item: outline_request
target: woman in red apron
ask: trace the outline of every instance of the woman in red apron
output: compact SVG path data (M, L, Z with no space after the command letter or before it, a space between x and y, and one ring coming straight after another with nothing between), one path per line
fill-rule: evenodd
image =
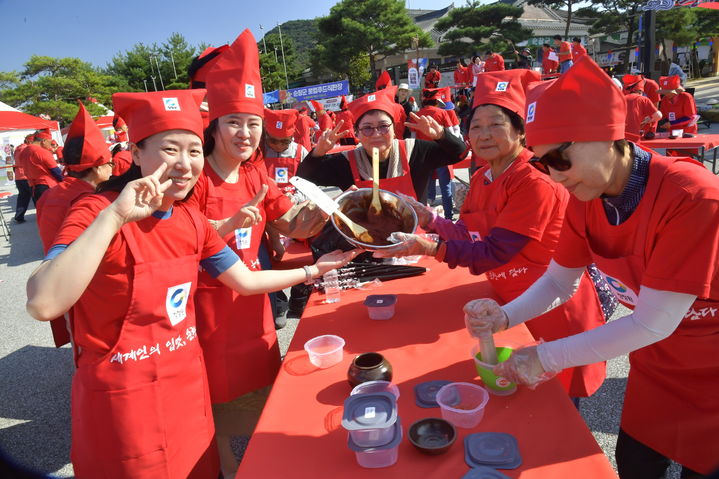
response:
M534 164L573 194L556 254L546 273L522 295L500 309L490 301L480 299L466 306L470 328L492 326L495 331L527 320L572 296L575 280L586 264L595 261L620 301L634 312L586 333L515 352L506 365L497 366L496 372L525 384L535 385L559 370L629 353L630 368L616 452L620 478L663 478L671 459L683 466L682 478L699 478L719 468L719 385L719 274L719 179L689 159L660 157L624 140L625 100L606 74L589 57L583 57L562 78L528 93L527 141L537 154Z
M569 196L567 192L530 166L527 162L533 154L522 146L524 129L523 118L526 85L539 79L539 74L525 69L479 74L468 136L475 155L489 163L474 174L468 195L462 207L458 224L437 217L423 205L412 201L422 227L437 232L441 239L438 243L415 235L405 244L374 255L378 256L431 255L453 267L466 266L474 274L486 274L500 302L507 303L519 295L544 273L556 247ZM591 329L604 323L602 311L591 281L587 275L582 275L578 295L571 301L527 325L535 339L553 340ZM604 362L565 370L559 378L571 397L590 397L601 385L605 376Z
M313 267L285 272L249 272L198 211L185 203L202 169L202 121L198 110L204 90L113 94L114 109L124 116L132 133L134 166L122 177L101 185L99 195L89 195L75 203L46 259L28 280L28 312L38 320L50 320L72 307L74 350L77 368L72 387L72 461L77 478L215 478L218 473L216 454L208 454L214 431L203 354L197 340L193 296L196 288L198 266L211 271L219 280L246 294L277 290L343 264L354 255L338 254L322 259Z
M295 190L288 180L296 175L297 168L308 152L303 146L295 142L294 138L296 122L299 115L298 111L293 109L287 110L273 110L265 109L264 118L264 144L263 155L268 174L285 194L292 194Z
M196 187L193 201L215 226L220 235L251 271L261 270L258 254L266 225L270 224L278 231L288 237L305 238L317 233L328 219L314 206L306 203L295 205L268 175L260 146L265 111L262 101L262 88L256 42L249 30L245 30L220 57L206 78L210 123L205 132L205 167ZM251 435L280 365L280 354L272 312L267 295L242 296L202 271L195 301L197 310L199 339L205 354L211 396L214 407L218 443L225 476L233 475L238 466L230 447L230 435Z
M396 139L393 126L395 107L394 97L397 90L397 86L390 86L383 90L368 94L350 103L349 108L355 120L355 132L360 142L355 149L335 154L327 154L341 138L347 135L341 122L333 129L324 132L316 146L298 167L297 175L323 186L335 186L345 190L351 186L372 187L372 170L371 157L373 148L379 149L380 167L380 188L397 193L402 193L426 202L428 181L430 176L436 168L459 162L465 149L464 143L430 117L413 115L407 126L425 135L431 141Z
M63 182L59 183L42 195L38 203L37 214L38 231L46 254L52 245L56 235L73 203L84 196L95 192L97 185L109 179L114 166L104 138L97 125L92 119L82 103L80 108L70 127L65 144L64 153L68 175ZM62 317L51 321L52 333L57 348L71 342L66 318Z

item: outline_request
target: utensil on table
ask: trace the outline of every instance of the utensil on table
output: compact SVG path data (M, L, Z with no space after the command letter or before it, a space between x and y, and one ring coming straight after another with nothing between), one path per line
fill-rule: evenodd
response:
M372 151L373 184L372 189L372 199L369 210L369 213L379 217L382 212L382 207L379 195L379 152L378 148L373 148Z

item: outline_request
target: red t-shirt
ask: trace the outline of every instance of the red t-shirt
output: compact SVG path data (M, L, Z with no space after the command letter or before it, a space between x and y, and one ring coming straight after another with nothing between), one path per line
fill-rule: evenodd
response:
M621 258L631 254L636 241L637 229L630 222L638 220L640 209L651 209L644 249L646 268L641 274L640 284L655 289L695 295L701 298L719 300L719 179L703 167L692 162L682 161L672 164L661 179L661 183L655 197L644 195L635 211L626 222L618 226L610 226L600 198L585 203L571 197L560 240L554 259L558 263L566 267L573 268L585 266L593 262L592 251L604 257ZM650 182L652 172L650 163Z
M434 70L426 73L425 78L425 88L435 88L441 80L441 75L438 70Z
M16 180L26 180L27 178L25 174L25 165L26 161L24 152L27 150L27 144L23 143L16 148L14 152L14 171Z
M662 98L660 105L660 110L664 118L672 122L676 121L683 117L687 117L687 120L676 124L672 124L672 128L683 128L686 132L693 133L697 133L697 126L686 127L696 113L696 108L693 97L689 93L683 92L670 99L666 97Z
M660 96L658 92L659 90L659 86L657 82L649 78L645 78L644 92L649 99L656 105L660 100Z
M642 121L647 117L652 117L657 110L656 108L649 98L634 93L626 94L627 106L627 113L625 121L625 132L634 135L639 135L640 130L648 131L649 127L649 123L643 127L640 127Z
M31 185L45 184L51 187L55 186L58 182L49 170L58 166L54 158L53 153L39 145L33 144L29 144L25 151L24 163L25 173Z
M466 70L468 69L465 67L459 66L454 72L454 80L455 84L461 84L466 82L467 74Z
M441 109L435 106L425 106L417 112L417 116L429 116L435 119L441 126L446 127L450 127L454 126L452 119L446 110ZM422 140L432 140L418 131L416 133L416 138Z
M72 205L80 198L85 195L94 193L95 187L84 180L72 177L66 177L64 181L49 189L40 199L37 206L37 225L45 254L53 244L55 237Z
M295 126L296 132L295 137L295 141L299 144L303 146L309 151L312 149L311 133L311 129L316 128L316 123L308 116L304 114L300 114L297 119Z
M576 61L584 55L588 53L586 49L581 43L577 45L574 41L571 44L572 56L574 61Z
M558 54L559 58L559 62L563 62L568 60L572 60L572 49L570 43L562 40Z
M330 130L335 127L334 126L332 119L329 114L326 112L323 114L318 116L318 120L319 126L322 131L329 130Z
M117 341L129 306L132 287L134 261L124 237L117 233L111 241L93 279L73 308L74 328L74 338L77 345L98 355L106 354ZM227 245L206 220L195 226L187 205L176 203L169 218L161 219L151 216L136 223L144 233L136 238L147 262L161 261L192 254L197 250L195 227L202 228L201 235L204 241L200 258L204 259L219 253ZM119 194L115 192L89 195L76 202L61 227L54 244L71 244L92 223L101 210L108 206Z
M552 72L556 70L558 66L559 62L555 60L550 60L549 55L555 51L551 47L543 52L543 58L542 63L543 69L543 73L547 74Z
M484 72L502 71L505 69L504 60L502 56L494 52L485 62Z
M353 115L350 110L344 110L337 113L336 118L337 123L343 120L343 124L340 131L348 131L351 133L345 138L355 138L354 125L354 119Z

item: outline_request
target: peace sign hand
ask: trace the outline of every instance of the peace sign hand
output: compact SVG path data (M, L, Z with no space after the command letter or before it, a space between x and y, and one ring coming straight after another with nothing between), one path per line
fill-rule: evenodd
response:
M123 224L141 220L147 218L161 206L164 196L164 192L172 185L172 181L168 178L161 182L160 179L167 169L167 163L162 163L154 172L147 176L130 182L124 187L120 194L113 203L109 206Z
M262 216L258 205L263 202L269 188L267 184L263 184L260 191L247 203L240 208L229 220L231 224L231 229L236 229L249 227L257 224L262 221Z
M341 131L340 130L344 123L344 120L340 120L334 128L323 131L312 153L312 157L318 157L325 156L335 145L340 139L349 135L349 130Z
M420 116L412 112L410 116L411 121L405 122L405 125L415 131L419 132L435 141L444 138L444 128L432 117L424 115Z

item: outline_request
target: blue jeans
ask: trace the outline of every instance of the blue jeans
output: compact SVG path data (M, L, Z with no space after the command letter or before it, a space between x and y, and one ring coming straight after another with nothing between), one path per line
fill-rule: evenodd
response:
M442 201L444 212L444 217L447 219L453 219L453 204L451 183L451 179L448 167L436 168L435 172L439 180L440 186L440 190L442 197ZM428 202L433 202L436 196L435 179L430 178L428 190Z
M559 66L559 73L562 74L566 73L573 65L573 61L571 60L567 60L562 62L561 62Z

